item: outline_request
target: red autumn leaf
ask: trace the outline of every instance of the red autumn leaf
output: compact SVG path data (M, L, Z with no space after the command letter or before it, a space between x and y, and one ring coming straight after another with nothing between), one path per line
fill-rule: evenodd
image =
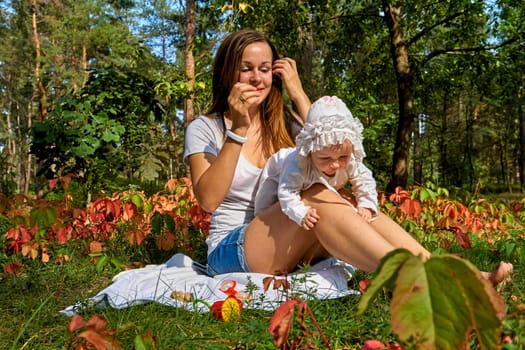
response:
M4 273L12 274L16 274L21 268L21 263L19 262L8 263L4 268Z
M279 347L285 343L288 337L293 320L295 306L300 303L297 299L293 299L287 301L279 306L270 321L269 332L273 336L274 340L274 346Z
M166 182L165 187L167 189L171 192L175 189L178 184L178 183L177 179L172 178Z
M91 207L94 211L102 214L104 218L104 221L111 222L118 218L120 216L121 208L121 201L117 199L118 200L112 200L108 198L101 198L96 200L96 201L92 203Z
M59 180L59 178L54 178L49 181L49 189L52 191L58 182Z
M83 338L89 343L93 346L94 346L96 350L108 350L112 348L106 346L111 344L110 342L109 344L104 340L104 336L101 334L92 329L89 329L82 332L78 335L79 338Z
M421 206L419 201L417 200L409 199L405 199L401 205L400 207L404 214L413 218L417 218L421 211Z
M368 340L366 341L365 341L361 350L374 350L385 349L385 344L378 340Z
M476 233L483 229L483 222L481 218L479 217L470 217L465 220L465 221L470 231Z
M90 249L90 253L98 253L102 251L103 249L102 244L100 242L96 241L91 241L89 245Z
M124 203L124 208L122 217L124 221L128 221L133 217L138 214L137 206L133 203L129 202L125 202L127 203Z
M523 205L522 207L521 203L517 202L513 202L511 205L512 210L516 213L518 213L523 210Z
M394 193L390 195L389 200L390 198L390 201L398 203L403 203L403 201L410 198L410 195L408 191L404 190L401 187L397 186Z
M454 229L454 233L457 241L460 246L465 249L471 249L472 247L470 239L467 233L463 231L459 226Z
M366 279L359 281L359 290L361 294L364 294L370 283L371 282L367 279Z
M289 288L289 283L287 279L275 279L274 282L274 289L276 290L282 287L284 290L288 290Z
M183 178L178 179L182 182L188 187L192 186L191 179L187 177L181 177Z
M71 225L65 225L67 226L63 226L56 232L56 236L58 243L63 244L64 244L71 238L71 234L73 230L73 229Z
M68 329L70 333L72 333L76 330L82 328L86 326L86 324L82 317L78 315L74 315L69 324Z
M160 235L156 237L156 246L160 249L166 251L172 250L175 244L175 240L176 238L174 234L168 232Z
M266 292L268 291L270 286L273 281L274 278L272 277L265 277L263 280L263 291Z
M446 250L448 250L452 245L452 241L450 239L446 238L442 238L440 244L440 246Z
M146 235L145 236L146 232L145 231L140 229L130 229L126 232L124 234L125 239L128 240L131 245L140 245L144 239Z
M21 251L22 255L30 258L34 260L38 257L39 247L40 249L40 244L36 242L32 243L30 242L26 242L22 247Z
M397 343L395 343L391 344L387 343L387 349L390 350L405 350L405 348Z
M72 180L71 176L67 175L61 177L61 182L62 180L64 190L67 191L70 184Z
M87 326L95 328L95 330L100 331L106 330L108 323L102 316L95 314L95 315L91 317L91 319L87 322Z

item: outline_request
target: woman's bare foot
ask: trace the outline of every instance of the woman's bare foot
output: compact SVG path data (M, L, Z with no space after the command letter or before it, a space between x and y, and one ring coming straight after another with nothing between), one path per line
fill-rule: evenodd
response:
M484 277L491 282L494 287L498 286L501 283L510 281L510 276L509 276L513 269L513 265L511 263L505 262L500 262L499 266L498 267L495 271L491 272L482 272L483 277Z

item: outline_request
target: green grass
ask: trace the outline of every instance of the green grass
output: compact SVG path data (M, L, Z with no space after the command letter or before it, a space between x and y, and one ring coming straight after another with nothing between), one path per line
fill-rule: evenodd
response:
M70 339L68 326L71 319L58 313L59 311L76 302L93 296L111 283L111 277L120 271L109 266L99 273L88 257L76 256L71 261L62 265L51 263L45 265L37 261L30 261L26 269L18 275L2 274L0 282L0 349L67 349ZM272 313L258 310L245 310L237 322L224 323L213 318L208 314L197 314L184 310L156 304L149 304L123 309L86 309L80 313L86 321L95 314L101 315L109 322L108 329L114 329L123 349L134 349L135 338L151 330L156 340L156 349L274 349L273 340L267 330ZM360 349L366 339L394 340L389 322L388 305L390 300L383 294L363 316L356 316L358 296L349 296L341 299L313 301L308 303L333 349ZM510 239L490 245L481 241L473 243L473 249L467 252L455 246L449 251L460 254L471 261L481 269L490 270L496 267L499 260L510 260L515 266L511 282L501 287L499 291L504 297L508 308L507 317L503 326L503 333L513 339L513 344L504 344L504 349L520 349L525 347L525 280L522 276L525 272L525 249L521 232L514 232ZM309 338L314 348L324 348L321 337L313 335ZM359 273L350 283L351 288L358 289L358 281L368 275ZM299 334L295 324L292 334ZM309 330L315 329L308 320ZM427 237L424 241L432 242L432 238Z

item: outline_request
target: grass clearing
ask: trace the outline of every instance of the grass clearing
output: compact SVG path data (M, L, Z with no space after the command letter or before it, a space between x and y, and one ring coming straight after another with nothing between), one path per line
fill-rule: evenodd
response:
M111 283L111 279L119 270L109 265L99 273L89 257L80 255L65 264L49 263L45 265L38 261L30 261L29 266L17 275L2 274L0 282L0 349L34 349L45 350L67 349L71 339L67 328L71 320L58 312L76 302L93 296ZM107 328L115 330L115 337L124 349L135 349L135 340L151 331L156 341L156 349L274 349L273 340L268 332L269 321L273 313L257 310L244 310L238 321L227 323L216 320L209 313L197 314L185 310L154 304L149 304L122 309L85 309L80 314L86 321L96 314L102 315L109 323ZM500 293L504 296L508 309L503 326L503 334L511 343L503 344L503 349L515 350L525 348L525 283L522 277L525 272L525 253L522 232L513 231L507 239L490 244L483 240L473 240L473 248L469 251L453 245L447 250L468 259L481 269L493 270L501 259L513 262L515 268L511 282L499 288ZM380 297L362 317L355 316L359 297L351 296L334 300L321 300L308 303L333 349L360 349L365 340L376 339L393 342L388 310L389 298L386 294ZM314 349L325 349L321 337L314 334L309 337ZM355 278L350 281L350 288L357 289L359 280L370 276L359 271ZM435 237L419 237L431 247ZM291 334L298 334L299 330L295 324ZM309 330L316 330L308 319Z

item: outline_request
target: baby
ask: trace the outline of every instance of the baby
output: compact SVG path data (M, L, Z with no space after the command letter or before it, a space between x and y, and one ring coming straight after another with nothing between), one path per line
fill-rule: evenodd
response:
M269 159L261 174L255 202L255 216L278 200L284 213L292 220L307 230L312 229L320 218L315 209L307 206L301 201L300 193L316 183L322 184L342 197L338 191L350 181L356 205L348 202L365 221L370 222L378 215L378 204L376 184L371 171L362 163L365 153L362 144L362 134L363 126L359 120L353 117L346 105L337 97L324 96L312 104L308 114L306 123L296 139L296 147L281 149Z

